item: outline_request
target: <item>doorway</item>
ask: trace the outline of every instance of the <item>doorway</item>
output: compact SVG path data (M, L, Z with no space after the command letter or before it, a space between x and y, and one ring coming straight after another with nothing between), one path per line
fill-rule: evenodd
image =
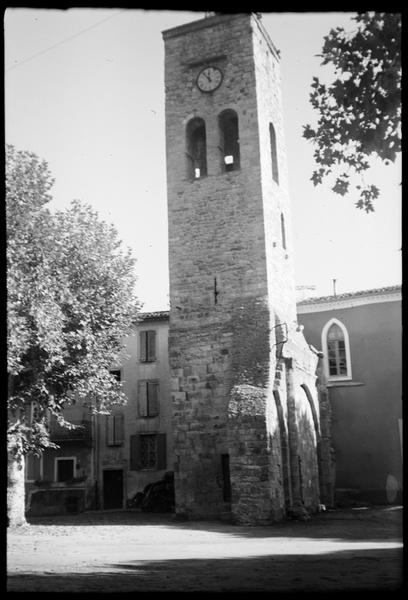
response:
M119 509L123 508L123 469L107 469L103 471L103 509Z

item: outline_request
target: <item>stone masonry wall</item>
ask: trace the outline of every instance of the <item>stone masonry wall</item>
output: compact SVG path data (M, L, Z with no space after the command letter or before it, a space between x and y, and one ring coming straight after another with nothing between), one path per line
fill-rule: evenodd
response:
M198 516L219 515L229 511L237 522L269 522L282 518L290 507L301 500L314 507L318 501L318 478L316 472L316 452L317 440L310 402L300 385L312 387L311 402L316 402L316 391L313 387L316 361L303 337L295 332L296 310L293 276L289 202L277 53L257 18L250 13L211 17L164 32L165 50L166 124L169 236L170 304L169 353L173 409L176 503L176 512ZM207 176L189 180L186 153L186 125L194 116L203 119L206 127ZM217 118L223 109L234 109L239 119L240 169L226 172L222 168L221 141ZM210 63L223 71L223 82L217 90L206 94L199 91L195 83L200 70ZM268 123L273 123L276 132L279 174L279 185L273 180ZM228 455L231 493L226 495L226 475L222 460ZM286 248L281 234L281 213L285 220ZM285 353L279 355L277 344L284 337ZM284 366L289 359L292 366L289 370ZM278 387L279 373L284 384Z
M263 398L274 367L270 339L270 310L267 295L266 259L252 39L251 16L235 15L228 18L217 17L164 33L166 48L166 128L169 220L170 307L170 363L172 378L176 496L177 511L198 514L219 514L230 510L231 504L223 499L221 454L229 454L230 461L232 504L245 502L243 490L246 484L249 493L261 470L268 443L264 409L254 409L251 442L230 446L235 425L244 426L233 418L240 410L239 393L230 395L242 385L252 386L254 398ZM207 176L190 182L187 176L185 153L185 126L194 115L205 119L207 146ZM221 166L220 145L217 116L225 108L235 109L239 120L240 170L224 173ZM223 70L223 84L213 94L203 94L195 87L195 81L207 58ZM264 482L260 495L269 498L268 484Z
M253 43L259 135L261 178L263 194L265 233L265 244L267 260L268 292L271 304L274 308L276 323L293 322L296 318L296 303L294 283L293 252L287 159L284 132L283 109L281 93L281 83L280 62L276 50L264 29L260 20L253 18ZM269 124L273 125L276 136L276 145L279 182L274 181L272 174L271 145L270 141ZM285 243L282 238L281 225L281 214L284 218Z

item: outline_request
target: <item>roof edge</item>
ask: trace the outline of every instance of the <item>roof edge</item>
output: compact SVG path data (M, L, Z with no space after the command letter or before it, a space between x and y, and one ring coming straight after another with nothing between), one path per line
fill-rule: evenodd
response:
M161 321L168 320L169 318L169 310L164 310L162 311L140 312L138 315L138 322L153 321Z
M319 297L305 299L297 303L297 312L300 313L314 312L334 309L335 308L345 308L368 304L393 301L397 301L402 299L402 286L400 285L386 287L334 295Z

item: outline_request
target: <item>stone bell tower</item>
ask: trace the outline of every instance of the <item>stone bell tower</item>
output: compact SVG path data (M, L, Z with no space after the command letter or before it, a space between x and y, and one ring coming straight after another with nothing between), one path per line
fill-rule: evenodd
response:
M231 514L240 521L268 521L282 518L299 491L298 464L288 451L291 429L293 445L297 439L295 397L292 393L292 428L290 422L291 409L286 400L290 387L287 367L302 363L315 390L316 358L297 331L289 202L280 87L279 55L257 15L247 13L230 15L219 14L164 31L165 53L166 132L169 238L170 302L169 357L171 371L175 460L176 512L196 516L221 516ZM307 462L313 484L309 497L318 502L317 460L313 458ZM289 349L300 349L301 359L292 358ZM275 402L277 385L282 387L279 402ZM281 437L286 435L287 454Z

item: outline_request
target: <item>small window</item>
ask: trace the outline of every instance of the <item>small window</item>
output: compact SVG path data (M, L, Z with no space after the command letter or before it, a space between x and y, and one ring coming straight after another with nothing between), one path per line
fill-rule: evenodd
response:
M277 147L276 136L274 127L272 123L269 124L270 140L271 159L272 167L272 177L275 182L279 185L278 159L277 152Z
M107 432L106 437L106 441L108 446L119 446L123 444L124 438L124 418L123 414L108 415L106 421Z
M120 382L121 380L121 370L111 370L110 373L116 380L116 381Z
M228 109L218 115L218 119L220 138L220 149L222 158L221 167L224 172L240 169L240 155L239 134L238 117L234 110Z
M159 383L156 381L139 381L138 394L139 416L142 417L156 417L159 413Z
M163 433L139 434L130 436L130 470L142 470L146 469L153 470L159 470L166 469L167 465L166 442L166 434Z
M155 469L157 462L157 435L141 435L141 445L140 449L141 455L141 469Z
M206 129L204 120L198 117L189 121L186 130L186 146L187 168L187 177L190 179L198 179L207 175L207 159L206 136Z
M75 461L76 463L75 457L71 457L67 458L55 458L56 464L56 475L55 480L58 482L64 482L72 480L74 478L75 470Z
M157 331L153 330L140 331L140 358L141 362L154 362L156 359L156 332Z
M325 326L322 332L322 345L324 353L324 361L326 373L329 380L351 379L350 349L348 333L344 325L336 319L331 319Z
M281 234L282 246L286 251L286 236L285 225L285 221L283 213L281 213Z

